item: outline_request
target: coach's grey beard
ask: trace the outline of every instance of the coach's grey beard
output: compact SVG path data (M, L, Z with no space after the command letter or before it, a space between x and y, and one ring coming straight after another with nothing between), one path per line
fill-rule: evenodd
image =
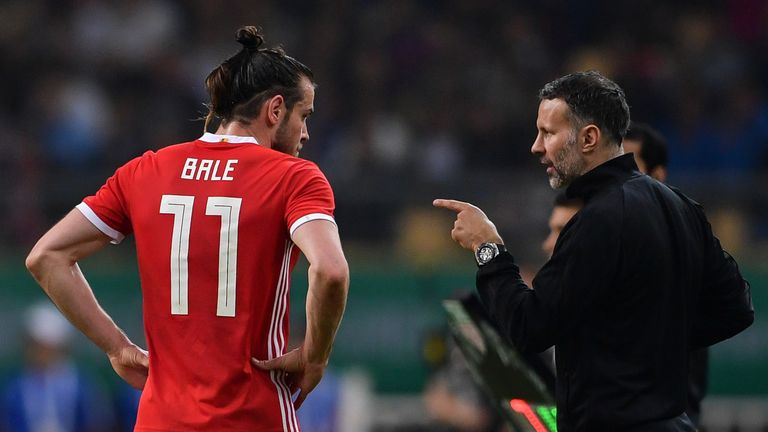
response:
M552 189L558 189L567 186L576 178L580 176L586 163L579 157L577 146L577 141L576 134L572 132L564 146L555 156L552 162L555 170L555 174L549 177L549 183Z

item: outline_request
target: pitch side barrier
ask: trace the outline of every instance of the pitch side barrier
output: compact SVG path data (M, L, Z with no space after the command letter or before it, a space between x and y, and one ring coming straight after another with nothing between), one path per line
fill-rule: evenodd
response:
M555 376L551 365L545 356L523 354L506 341L484 311L477 297L472 295L458 300L444 300L443 306L447 313L450 332L467 360L467 364L472 376L490 399L495 407L515 432L538 432L557 431L554 396L554 384Z

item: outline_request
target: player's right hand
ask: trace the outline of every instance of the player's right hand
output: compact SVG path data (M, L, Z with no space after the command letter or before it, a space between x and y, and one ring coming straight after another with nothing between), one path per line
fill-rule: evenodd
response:
M279 357L269 360L260 360L253 358L251 360L253 365L258 368L265 371L278 370L286 372L286 376L292 395L298 390L299 392L294 402L294 408L299 409L309 393L316 387L322 378L326 365L308 362L301 346Z
M148 376L149 362L148 352L132 344L124 347L113 354L108 355L111 364L115 372L124 380L133 387L140 390L144 388Z

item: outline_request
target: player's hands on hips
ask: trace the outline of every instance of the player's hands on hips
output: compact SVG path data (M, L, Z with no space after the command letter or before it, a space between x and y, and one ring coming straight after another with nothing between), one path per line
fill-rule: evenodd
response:
M251 360L254 366L265 371L277 370L286 372L286 377L292 394L294 394L298 389L299 393L294 403L295 409L299 409L309 393L317 386L321 379L326 367L326 363L312 363L307 360L302 346L291 351L279 357L269 360L258 360L254 358Z
M143 389L148 376L149 362L148 352L135 345L131 344L125 346L114 353L108 354L110 362L115 372L124 380L133 387L137 389Z
M471 204L459 201L446 199L437 199L432 202L435 207L445 208L453 211L457 213L457 218L451 233L452 239L468 250L475 251L479 245L485 242L498 243L503 243L494 224L488 218L482 210Z

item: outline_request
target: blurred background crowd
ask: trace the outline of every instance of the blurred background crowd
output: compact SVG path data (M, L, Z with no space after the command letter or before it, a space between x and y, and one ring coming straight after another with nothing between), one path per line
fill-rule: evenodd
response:
M278 45L313 69L319 87L310 124L310 141L301 155L318 163L336 190L337 218L352 270L351 304L336 347L338 369L359 368L374 394L416 394L423 388L433 354L428 335L443 322L439 300L472 286L473 263L450 242L451 216L430 209L431 199L440 196L471 201L485 209L531 273L547 258L540 250L553 197L543 170L529 150L535 136L536 92L547 81L574 70L598 69L625 89L634 119L651 124L662 132L669 144L669 182L704 204L718 235L750 275L757 275L752 288L758 297L768 290L768 77L768 4L765 0L606 1L378 0L185 1L5 0L0 3L0 95L1 270L3 275L0 336L11 342L0 348L0 367L9 370L20 361L23 307L43 297L23 273L22 257L44 230L100 185L120 165L143 152L201 136L207 96L202 82L210 70L238 49L233 32L244 23L263 27L267 45ZM140 336L140 302L131 247L122 246L104 261L93 264L94 288L122 324ZM767 321L761 317L738 343L714 354L713 369L725 371L739 365L759 372L768 356ZM768 396L768 370L742 387L714 377L714 391L751 398ZM73 353L102 368L105 362L83 342ZM293 301L303 301L302 274L297 270Z

